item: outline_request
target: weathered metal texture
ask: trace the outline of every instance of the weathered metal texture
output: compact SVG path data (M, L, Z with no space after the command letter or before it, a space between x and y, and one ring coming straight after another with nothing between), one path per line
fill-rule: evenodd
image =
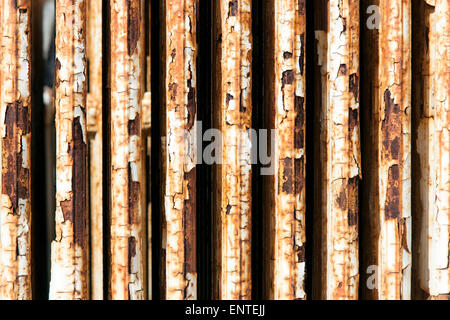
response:
M163 135L165 136L165 160L166 164L164 174L164 202L163 206L165 230L164 236L165 240L165 298L169 300L182 299L197 299L196 224L196 154L195 145L190 142L195 141L197 108L196 101L196 64L197 54L196 33L198 0L165 0L163 6L164 22L163 32L164 42L164 88L165 122Z
M379 41L379 86L375 92L378 96L377 120L378 146L378 190L376 194L379 211L374 215L379 221L380 228L378 258L378 299L409 299L411 286L411 150L410 143L411 121L411 29L411 1L397 0L381 0L380 5L381 17Z
M56 48L55 71L56 144L56 211L55 215L56 231L56 236L51 246L51 268L50 299L88 299L89 274L88 270L89 252L87 210L87 158L86 95L87 91L86 48L86 2L82 0L62 0L56 2L56 37L55 44Z
M219 0L214 3L215 40L216 52L214 56L215 61L214 110L214 120L222 134L222 151L219 157L222 162L217 168L215 175L215 187L216 191L215 200L215 247L216 256L215 271L215 297L220 299L243 300L251 298L251 147L250 134L246 131L251 128L252 108L251 98L252 94L251 71L252 52L251 17L251 0Z
M0 300L11 299L32 299L31 280L31 190L30 186L31 152L31 87L30 83L31 71L31 1L10 1L2 0L0 4L0 110L1 116L0 131L1 155L0 153L1 171L0 246Z
M102 129L102 1L94 0L88 0L86 13L87 17L87 57L89 64L89 85L87 97L87 127L89 134L89 176L90 226L90 243L91 299L98 300L103 300L103 187L103 178L102 163L103 149L102 138L103 134Z
M323 241L321 251L321 291L319 295L323 299L357 299L359 280L358 226L359 204L359 183L361 176L360 156L359 93L359 0L331 0L328 4L328 34L323 31L315 31L318 42L318 62L321 67L322 94L320 115L321 167L321 187L323 191L320 199L321 221L321 237Z
M143 22L144 2L139 0L110 0L110 28L111 32L110 45L110 80L111 94L110 98L111 168L111 188L110 201L111 207L110 284L110 299L145 299L147 295L146 276L145 226L146 220L144 198L145 184L142 178L143 160L142 117L142 101L144 90L145 69L144 64L144 33Z
M305 66L306 12L305 1L291 0L272 0L267 6L268 11L266 17L269 22L268 49L269 60L267 73L268 81L268 93L267 108L270 113L269 127L276 129L274 164L275 175L269 178L268 195L271 204L267 206L270 224L269 241L269 258L266 262L270 264L269 287L266 294L268 298L285 300L300 299L306 299L305 286L305 245L306 239L305 222Z
M151 159L151 106L152 102L151 97L151 38L151 3L149 0L148 5L148 18L147 25L149 26L146 31L148 35L148 56L146 57L147 61L146 87L147 91L145 92L142 104L143 124L143 131L147 141L146 152L148 159L146 170L143 170L143 181L147 180L146 190L151 190L151 170L152 166ZM147 201L147 276L147 282L148 294L147 298L150 300L153 298L152 293L152 205L150 193L146 193L150 195Z
M425 298L436 299L450 299L450 261L449 248L450 190L450 110L449 106L450 82L450 0L429 0L425 2L429 5L430 14L425 10L421 12L425 17L426 30L424 36L427 42L424 47L424 59L421 72L424 76L420 79L423 83L423 107L420 114L417 141L417 152L419 156L421 177L420 182L420 212L416 212L421 218L419 242L417 253L419 286L425 293Z

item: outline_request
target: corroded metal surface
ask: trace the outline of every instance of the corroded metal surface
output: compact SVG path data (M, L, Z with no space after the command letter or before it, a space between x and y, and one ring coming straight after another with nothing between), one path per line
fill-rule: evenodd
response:
M418 278L420 287L425 293L425 298L436 299L450 299L450 293L449 245L450 191L450 110L449 106L450 82L450 0L429 0L427 9L431 11L429 15L425 10L421 12L425 17L426 30L424 38L426 42L423 49L424 59L422 67L423 99L423 109L420 115L417 142L417 152L420 158L420 170L421 174L420 187L420 211L416 213L421 217L420 234L417 238L420 242L417 252L419 268Z
M360 161L359 120L359 1L351 0L340 1L330 0L328 6L328 33L321 31L315 32L318 43L318 62L321 67L322 91L320 116L321 168L321 203L320 208L322 215L321 220L322 246L321 281L322 287L320 295L322 299L357 299L359 282L358 233L359 181L361 177Z
M381 17L378 54L379 54L379 86L375 92L378 96L377 116L378 153L378 181L376 181L378 192L374 194L379 211L373 215L379 222L380 228L378 258L378 299L410 299L411 261L411 179L410 136L411 124L410 120L411 82L411 33L410 29L411 17L411 10L410 1L398 0L391 1L380 0Z
M0 133L1 153L0 157L1 169L0 247L0 300L9 299L32 299L31 284L31 191L30 187L31 163L31 86L30 82L31 72L31 1L10 1L2 0L0 4L0 109L1 116Z
M305 1L291 0L273 0L267 5L268 10L266 18L270 20L269 49L267 53L269 61L269 69L267 70L269 98L267 107L270 113L270 128L276 129L274 156L275 174L270 180L267 192L271 204L267 206L270 224L270 232L269 237L270 245L269 262L270 266L269 285L267 297L271 299L291 300L296 299L306 299L305 286L305 245L306 239L305 224L305 71L306 10Z
M89 134L89 184L90 188L89 192L90 210L90 243L91 298L95 300L99 300L103 299L103 191L103 183L102 160L103 154L102 133L102 1L94 0L88 0L86 13L87 17L87 47L86 52L89 63L89 85L87 99L87 127Z
M165 160L166 164L164 172L164 201L163 206L165 230L164 236L165 240L165 298L170 300L179 299L197 299L196 232L196 168L195 145L193 150L188 137L194 135L196 131L196 114L197 110L196 101L196 60L197 54L196 33L198 0L165 0L163 7L163 11L165 22L163 33L164 40L164 68L163 75L164 79L165 129Z
M145 299L147 290L145 272L146 267L145 238L145 213L144 194L145 186L142 177L143 160L142 117L141 113L145 74L144 63L144 35L143 22L144 2L139 0L110 0L110 9L111 36L110 43L110 84L111 88L110 109L111 147L110 151L111 163L111 188L110 201L111 205L110 274L110 299Z
M215 298L230 299L234 300L251 298L251 169L250 159L251 147L250 135L245 131L251 128L252 105L251 98L251 68L252 54L251 17L251 0L221 0L215 2L214 26L215 32L215 81L213 97L214 103L215 121L222 134L222 164L217 166L215 177L215 214L216 224L215 241L216 247L215 280Z
M56 236L51 248L52 263L51 268L50 299L88 299L88 248L87 195L87 154L86 103L86 90L87 92L85 47L86 41L86 29L85 0L62 0L56 2L56 48L55 71L56 145L56 211L55 215L56 229Z
M364 271L375 270L365 284L365 298L386 300L391 299L411 299L411 254L412 250L411 235L411 2L402 0L379 0L381 16L379 30L370 31L373 35L371 39L371 72L369 77L371 89L366 90L368 107L366 119L370 126L366 143L368 152L367 156L366 173L369 177L364 190L367 194L364 205L364 253Z

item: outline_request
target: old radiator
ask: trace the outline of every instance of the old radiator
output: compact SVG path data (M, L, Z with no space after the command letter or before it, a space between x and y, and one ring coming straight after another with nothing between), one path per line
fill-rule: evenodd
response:
M165 299L169 300L208 299L244 300L261 298L280 300L313 299L347 300L366 299L450 299L450 108L450 0L405 0L212 0L103 0L19 1L0 0L0 299ZM47 23L54 23L54 34Z

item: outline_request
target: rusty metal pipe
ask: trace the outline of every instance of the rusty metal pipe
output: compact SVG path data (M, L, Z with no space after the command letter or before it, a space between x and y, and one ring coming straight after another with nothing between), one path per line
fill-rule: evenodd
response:
M321 192L320 207L321 215L319 236L322 240L321 253L321 267L320 277L321 287L319 295L320 299L358 299L359 276L358 231L359 182L361 178L360 160L359 89L359 0L332 0L323 6L327 9L328 32L321 30L315 32L318 43L318 61L321 73L320 126Z
M2 166L0 178L1 184L0 237L0 300L9 299L14 300L32 299L31 278L31 191L30 187L31 163L31 32L31 1L10 1L2 0L0 4L0 104L1 119L0 128L1 135L0 139L1 149L0 157Z
M366 116L370 129L366 143L367 147L366 194L363 213L365 222L363 226L366 239L362 242L365 247L364 270L369 276L364 286L365 298L385 300L396 299L411 299L411 255L412 251L411 234L411 1L399 0L379 0L378 5L381 12L379 30L369 30L371 63L371 72L368 78L370 89L366 93L368 107Z
M52 263L51 268L50 299L89 299L88 286L89 273L87 203L87 151L86 104L87 81L86 58L86 2L82 0L62 0L56 2L56 48L55 71L56 145L56 211L55 215L56 229L56 237L51 246Z
M111 211L111 228L110 299L123 299L138 300L147 298L146 274L145 225L146 221L144 197L145 185L142 172L143 164L143 151L144 145L142 137L142 100L145 89L144 84L145 77L144 60L144 26L143 22L144 2L140 0L110 0L110 85L111 89L110 104L110 121L111 147L110 151L111 163L110 169L111 177L110 195Z
M377 129L378 137L378 176L376 197L379 210L374 216L379 219L380 229L378 259L378 299L409 299L411 287L411 162L410 154L411 150L410 140L411 122L411 36L410 28L411 20L411 1L395 1L380 0L380 9L382 13L381 19L379 45L379 87L376 92L379 100L378 107Z
M266 54L268 69L266 73L267 77L267 93L266 108L270 113L268 127L276 130L274 156L275 175L268 177L267 193L268 201L265 206L269 223L267 255L266 262L269 266L269 283L265 295L270 299L290 300L297 299L306 299L305 286L305 245L306 239L305 218L305 60L306 14L305 1L289 0L272 0L266 7L266 21L270 31L267 35L268 50Z
M102 129L102 33L102 1L94 0L88 0L86 13L87 17L87 46L86 53L89 64L89 85L87 97L87 125L89 145L89 171L90 231L90 235L91 249L90 253L91 287L91 298L95 300L103 300L103 187L103 173L102 165L103 147L102 138L103 134Z
M246 130L251 129L252 107L251 96L252 92L251 73L252 49L251 20L251 0L216 0L214 4L214 42L215 76L213 90L213 117L216 127L221 131L222 139L221 164L217 165L214 173L215 185L215 240L215 281L214 297L220 299L242 300L251 299L251 163L251 140Z
M417 153L420 159L419 204L414 211L416 219L420 219L418 237L414 239L417 258L418 270L417 277L419 287L424 294L423 298L434 299L450 299L450 253L449 245L450 231L449 227L450 211L450 110L449 106L450 80L450 48L446 44L450 43L450 0L429 0L419 13L425 26L422 38L422 59L420 69L421 74L419 87L423 90L420 101L415 100L414 108L419 117L418 130L416 141ZM418 96L417 90L414 99Z
M174 1L166 0L163 5L164 23L163 30L164 72L163 70L164 91L165 121L163 134L165 143L165 165L163 175L164 194L163 205L164 218L165 268L165 298L170 300L179 299L197 299L196 234L196 147L189 142L195 141L197 104L196 100L196 80L197 40L196 33L198 0Z

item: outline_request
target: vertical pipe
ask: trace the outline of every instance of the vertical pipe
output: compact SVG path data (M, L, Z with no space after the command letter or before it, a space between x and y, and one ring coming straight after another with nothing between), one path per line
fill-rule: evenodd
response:
M196 33L198 0L164 0L163 13L165 17L163 28L164 89L165 123L164 127L165 147L164 189L163 209L165 229L163 237L165 238L165 298L170 300L179 299L197 299L196 234L196 156L195 143L197 102L196 101L196 74L197 40Z
M86 36L86 29L85 0L62 0L56 2L56 45L55 76L56 138L56 211L55 215L56 229L56 237L51 246L52 264L51 268L50 299L89 299L88 280L89 275L88 268L87 188L87 155L86 98L87 87L86 78L86 58L85 54Z
M217 159L221 162L216 166L215 177L215 194L214 209L216 233L214 241L216 254L215 261L215 297L221 299L241 300L251 299L251 152L252 146L248 130L251 129L252 108L251 95L251 73L252 47L251 24L251 0L215 0L214 17L215 67L213 113L214 122L221 133L221 151Z
M111 50L110 57L111 116L110 120L111 146L110 154L111 160L111 193L110 197L111 205L111 232L110 299L128 299L133 300L146 298L146 279L145 226L144 183L142 179L143 160L142 155L143 142L142 137L142 99L144 92L145 71L144 66L144 35L143 22L144 2L140 0L110 0L110 26L111 34L110 44Z
M411 2L396 0L392 1L382 0L379 5L382 12L379 41L379 86L375 92L378 96L377 120L378 146L378 190L376 194L379 211L372 216L379 218L380 228L378 259L378 280L379 288L378 299L410 299L411 261L411 166L410 149L411 113L411 35L410 31L411 19Z
M306 12L305 1L291 0L272 0L266 7L266 24L270 30L267 34L267 48L266 57L268 66L266 83L267 91L266 109L269 113L269 121L268 128L276 130L274 152L274 175L268 177L266 213L270 225L268 234L269 246L263 250L268 250L265 262L269 265L269 282L266 296L271 299L291 300L296 299L306 299L305 286L305 244L306 238L305 225L305 66Z
M449 242L450 194L450 111L449 107L450 79L450 50L448 44L450 40L450 0L427 0L424 10L416 11L424 22L425 30L423 36L424 43L422 51L421 80L423 92L421 94L422 99L415 101L416 113L419 117L418 130L416 145L419 157L420 169L419 210L414 211L420 220L418 236L414 241L419 244L413 248L417 249L418 275L419 286L425 298L436 299L449 299L450 295Z
M87 57L89 64L89 91L87 97L87 127L89 134L89 176L90 226L90 239L91 245L90 258L91 280L91 298L95 300L103 300L103 189L102 182L103 176L102 167L103 146L102 143L102 1L96 0L88 0L86 13L87 17Z
M391 299L410 299L411 293L411 127L411 1L399 0L379 0L379 6L381 15L378 33L370 37L373 56L369 63L373 65L370 77L370 89L365 90L369 95L367 99L367 122L369 129L366 150L367 179L364 204L364 222L365 245L364 271L372 274L365 284L368 288L364 288L366 298L386 300Z
M30 187L31 151L31 32L31 1L11 1L1 0L0 5L1 38L0 43L0 109L1 115L0 134L1 152L0 156L1 168L0 181L1 185L0 236L0 299L32 299L31 280L31 191Z
M327 31L316 31L319 51L319 64L321 68L321 99L317 102L320 107L320 146L321 172L320 226L321 233L317 236L322 239L321 255L320 280L321 289L319 294L321 299L358 299L359 271L358 229L360 168L359 113L359 0L330 0L325 6L327 10Z
M151 169L152 165L151 160L152 151L151 140L151 108L152 104L151 95L151 40L151 1L147 2L148 7L146 7L147 13L146 29L147 37L147 46L148 54L146 58L147 60L146 87L147 90L144 95L142 104L143 122L143 130L146 141L146 147L144 157L148 158L146 165L146 171L143 170L143 181L147 181L146 187L147 211L147 269L147 276L148 298L150 301L153 297L152 292L152 215L151 179Z

